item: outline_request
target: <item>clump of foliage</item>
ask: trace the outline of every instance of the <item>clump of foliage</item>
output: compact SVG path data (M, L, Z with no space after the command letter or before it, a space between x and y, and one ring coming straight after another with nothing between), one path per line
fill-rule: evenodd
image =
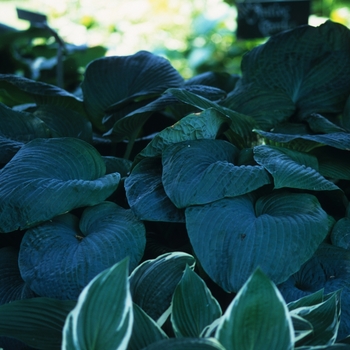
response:
M0 266L0 331L5 350L11 336L36 349L274 349L349 349L350 319L349 253L350 131L350 30L343 26L329 21L319 27L303 26L276 35L244 56L241 76L223 73L207 72L186 80L164 59L143 50L131 56L106 57L92 61L86 68L80 98L58 87L9 74L0 74L0 150L0 226L2 251Z

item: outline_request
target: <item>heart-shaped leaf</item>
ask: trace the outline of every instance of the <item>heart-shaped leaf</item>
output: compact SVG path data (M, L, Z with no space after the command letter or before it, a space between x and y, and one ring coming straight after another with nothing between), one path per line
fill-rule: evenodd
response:
M172 307L171 320L176 337L199 337L204 328L222 315L221 308L218 302L213 296L203 280L194 272L187 266L182 278L175 290L172 301Z
M145 229L143 223L136 219L131 210L124 209L111 202L104 202L95 206L86 208L83 213L80 221L71 214L65 214L27 231L22 239L19 256L19 265L22 277L38 295L63 299L76 299L81 291L97 274L128 256L130 261L130 269L134 269L142 258L146 242L145 235Z
M270 177L263 167L259 166L238 166L234 165L239 152L235 146L223 140L203 140L192 140L181 142L168 146L163 152L162 163L163 161L163 171L162 180L166 194L178 208L184 208L192 205L205 204L224 198L237 196L248 193L270 183Z
M257 349L262 350L278 350L283 349L290 350L294 348L294 332L291 318L289 314L287 306L277 288L261 270L257 268L254 272L243 286L227 309L219 325L215 336L226 349L239 350Z
M74 349L78 350L89 349L98 349L111 350L118 349L122 350L126 349L131 335L133 320L132 303L129 286L128 277L128 258L107 269L94 278L84 289L80 295L77 304L69 314L66 320L63 331L63 337L62 350L67 350Z
M350 58L348 48L350 44L350 30L341 24L328 21L319 27L303 26L273 36L264 44L253 49L244 56L241 64L243 85L252 83L263 91L270 90L271 94L275 90L280 90L286 93L297 106L297 114L301 117L310 115L311 113L330 114L336 115L342 112L346 99L350 92L350 82L348 78L350 71Z
M119 172L105 175L106 167L102 158L95 148L86 142L76 138L53 138L51 139L35 139L24 145L4 168L0 170L0 232L9 232L33 226L75 208L100 203L114 192L118 186L120 178Z
M102 123L102 119L107 109L112 107L116 110L124 105L141 98L147 98L159 95L164 92L167 88L180 86L183 82L183 78L180 75L170 64L166 59L154 55L145 51L141 51L133 55L108 57L95 60L88 65L86 69L82 86L84 97L84 104L87 111L94 126L98 128L102 131L106 131Z
M256 199L250 194L237 197L224 199L205 205L186 208L186 223L190 240L195 253L204 269L211 278L225 290L237 292L258 266L277 284L284 281L301 267L314 253L328 232L328 220L326 212L322 209L316 197L308 194L295 194L284 192L273 193Z

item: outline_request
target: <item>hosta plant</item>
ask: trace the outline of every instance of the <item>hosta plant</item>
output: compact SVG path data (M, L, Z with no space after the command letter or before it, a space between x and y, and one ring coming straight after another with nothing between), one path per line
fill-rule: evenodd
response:
M240 76L223 73L208 72L186 80L164 59L145 51L128 56L106 57L92 61L86 68L80 97L55 86L8 74L0 75L0 205L0 224L2 255L0 262L0 333L4 347L26 345L39 349L155 349L167 347L177 349L345 349L349 347L350 321L349 251L350 135L350 30L343 26L329 21L318 27L304 26L275 35L243 57Z

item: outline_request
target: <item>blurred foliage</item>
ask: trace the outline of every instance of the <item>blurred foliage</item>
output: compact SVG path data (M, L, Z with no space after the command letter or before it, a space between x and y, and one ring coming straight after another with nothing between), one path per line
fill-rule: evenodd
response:
M36 12L39 7L41 12L47 15L50 26L56 29L61 37L68 43L64 65L66 86L71 90L75 88L77 82L81 80L85 65L92 59L106 55L130 55L141 50L146 50L168 58L174 67L181 73L185 79L206 71L223 71L233 74L239 74L242 55L265 40L239 40L235 37L236 23L236 14L235 0L119 0L117 6L114 1L104 0L94 3L87 0L64 1L57 2L38 0L23 1L15 0L1 2L0 23L4 18L1 13L11 13L10 8L4 6L11 4L14 13L16 5ZM0 66L0 73L15 73L54 84L55 76L55 61L56 45L53 38L41 33L34 34L31 30L25 28L20 39L16 30L2 25L0 29L0 48L3 62ZM312 0L312 15L330 18L334 21L350 26L350 11L345 0ZM86 52L87 47L95 47L94 51ZM17 28L17 22L12 26Z

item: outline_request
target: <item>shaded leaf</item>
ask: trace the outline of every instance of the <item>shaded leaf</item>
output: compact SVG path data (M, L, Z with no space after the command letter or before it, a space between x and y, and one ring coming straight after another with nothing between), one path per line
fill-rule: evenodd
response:
M92 142L92 128L91 123L87 120L85 116L73 110L59 106L49 105L42 105L32 114L44 121L47 126L51 129L52 135L54 137L76 137L90 143Z
M180 75L170 64L166 59L154 55L145 51L139 51L138 53L128 56L122 56L106 57L92 61L87 67L82 85L84 97L84 104L91 121L93 125L102 131L106 131L101 122L106 110L112 107L116 110L129 103L138 99L150 98L161 94L166 89L170 87L176 87L183 83L183 79Z
M312 258L302 265L299 271L291 276L288 280L278 286L283 296L287 302L291 302L323 289L325 293L332 293L341 289L341 300L342 310L341 319L338 332L338 340L346 337L350 332L350 315L349 311L350 301L350 287L349 282L350 260L350 255L349 251L326 243L322 243L317 250Z
M54 350L61 350L62 330L68 313L74 308L76 301L64 301L48 298L34 298L32 299L20 300L11 302L0 306L0 335L10 336L20 340L30 346L43 350L51 349Z
M125 180L126 197L131 208L139 219L149 221L176 222L185 222L184 213L176 207L165 193L162 181L162 167L161 160L157 158L145 158L140 161L133 169L130 175Z
M195 263L194 257L188 254L180 252L165 253L155 259L145 261L134 270L130 276L130 289L134 303L141 307L153 320L157 321L160 325L165 321L165 317L164 313L169 309L174 291L182 276L187 265L193 268Z

